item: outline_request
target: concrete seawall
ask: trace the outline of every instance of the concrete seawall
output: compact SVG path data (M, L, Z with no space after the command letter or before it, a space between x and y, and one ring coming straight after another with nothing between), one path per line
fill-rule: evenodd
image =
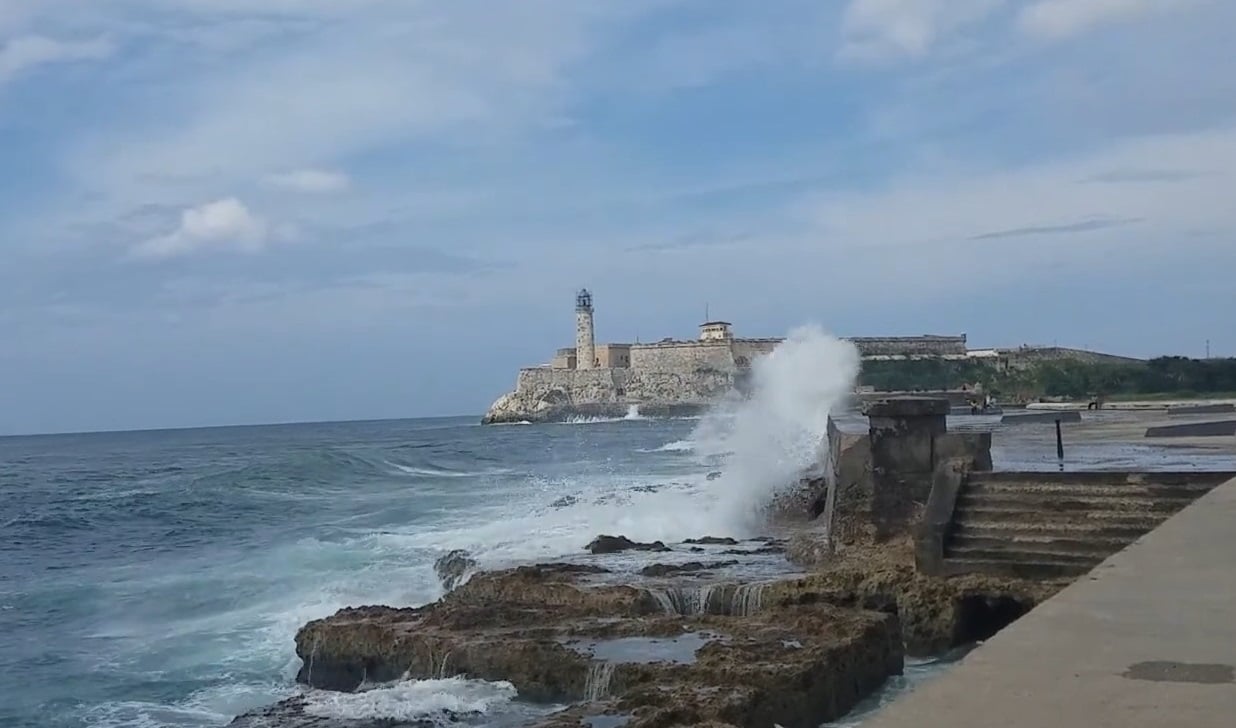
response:
M899 700L863 724L865 728L921 728L928 725L955 728L1158 728L1174 726L1229 728L1236 717L1236 479L1218 487L970 653L958 666Z

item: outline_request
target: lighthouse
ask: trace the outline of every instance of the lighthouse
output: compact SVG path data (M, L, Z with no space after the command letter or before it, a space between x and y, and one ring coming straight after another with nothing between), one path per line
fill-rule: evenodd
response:
M581 289L576 296L576 369L594 369L596 364L592 294L586 289Z

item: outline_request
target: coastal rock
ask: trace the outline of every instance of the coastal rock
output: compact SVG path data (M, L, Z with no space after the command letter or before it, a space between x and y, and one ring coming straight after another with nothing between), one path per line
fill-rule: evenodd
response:
M498 398L484 415L482 424L565 421L573 418L622 418L632 406L637 406L641 415L648 417L694 416L733 390L734 372L685 366L668 369L605 368L581 370L540 367L522 369L519 373L515 390Z
M888 612L898 616L907 652L916 656L935 655L972 642L987 639L1059 590L1063 585L1047 582L1032 582L979 575L939 578L922 576L908 565L888 565L877 567L848 567L767 584L761 596L763 607L775 609L786 605L822 603Z
M895 615L820 605L797 605L751 617L651 615L626 619L578 617L560 608L543 608L522 625L515 621L519 608L476 611L443 604L422 610L352 612L347 610L305 626L297 636L297 650L307 664L298 677L303 682L327 689L355 689L363 680L418 679L458 675L511 682L524 699L543 702L611 700L638 725L652 726L720 721L740 725L814 726L840 716L892 674L900 673L902 661L900 634Z
M630 550L663 552L671 550L663 542L657 541L650 543L635 542L624 536L618 536L600 535L587 545L585 549L594 555L605 554L611 554Z
M695 573L707 570L719 569L738 564L736 560L720 561L707 563L697 562L689 562L682 564L652 564L641 569L641 575L649 577L663 577L676 574Z
M453 550L435 561L434 568L437 575L445 590L449 591L458 586L468 573L477 567L477 563L466 550Z
M687 539L682 542L686 544L703 545L727 545L731 546L738 545L738 541L730 537L714 537L708 536L700 538Z

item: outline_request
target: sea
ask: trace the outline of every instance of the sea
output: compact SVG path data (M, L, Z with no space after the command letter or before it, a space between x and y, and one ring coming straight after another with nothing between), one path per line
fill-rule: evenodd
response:
M646 419L634 408L623 418L532 425L480 426L478 417L237 427L0 438L0 725L4 728L196 728L225 725L237 715L298 693L293 638L300 625L349 605L425 605L443 594L432 564L452 549L466 549L486 568L581 556L585 545L600 533L671 542L699 536L753 537L764 527L762 508L806 466L817 460L826 422L851 386L858 359L843 343L811 333L791 339L756 370L753 397L724 405L699 419ZM313 692L309 710L326 717L413 719L453 711L482 716L479 725L517 725L531 716L509 684L450 679L385 686L353 696ZM864 709L877 707L940 668L917 662Z
M697 533L691 515L663 505L683 502L708 481L688 441L696 423L688 420L642 420L634 413L629 420L483 428L477 417L0 438L0 727L223 726L237 714L291 695L296 667L292 636L304 622L353 604L421 605L442 595L432 563L450 549L468 549L485 566L524 563L577 553L598 533L621 533L637 539L684 538ZM504 686L446 685L422 689L425 711L490 707L510 699Z

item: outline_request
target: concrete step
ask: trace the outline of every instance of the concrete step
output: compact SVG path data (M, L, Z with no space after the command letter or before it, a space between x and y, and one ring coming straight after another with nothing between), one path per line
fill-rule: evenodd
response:
M1190 500L1173 498L1159 499L1144 496L1122 497L1065 494L1057 495L1048 495L1017 493L968 493L958 496L957 507L980 508L996 508L1005 510L1050 511L1101 511L1174 513L1186 506Z
M1148 529L1156 527L1166 520L1169 514L1152 512L1094 511L1066 511L1013 509L981 506L962 506L955 511L954 522L963 525L974 523L1011 523L1032 526L1061 527L1094 525L1138 527Z
M973 560L1025 563L1039 563L1048 562L1062 564L1077 564L1093 566L1103 561L1109 554L1081 553L1050 551L990 549L964 547L946 550L946 558Z
M1114 485L1161 485L1171 487L1194 487L1211 488L1236 476L1236 472L1204 471L1167 471L1145 472L1095 471L1049 472L977 471L971 474L972 482L1016 484L1052 484L1072 486L1108 487Z
M945 574L957 574L978 573L1026 579L1070 579L1088 573L1093 567L1087 564L1050 561L1045 561L1030 563L1013 562L997 560L958 558L946 558L943 563Z
M1021 538L1064 538L1081 539L1104 538L1136 540L1154 528L1141 525L1128 525L1096 523L1078 523L1066 524L968 521L955 523L952 529L952 537L978 537L1002 539Z
M967 495L1011 495L1015 494L1048 497L1073 497L1102 498L1106 497L1129 498L1145 497L1164 500L1179 500L1190 502L1203 495L1214 487L1208 483L1191 483L1171 484L1149 483L1111 483L1077 484L1051 482L987 480L982 476L972 476L962 492Z
M1041 553L1085 553L1106 556L1117 552L1136 541L1136 537L1117 537L1097 536L1079 537L1074 534L1068 534L1062 537L1048 536L1043 534L1011 536L1002 534L980 535L970 535L963 534L950 536L945 551L960 549L973 549L1020 552L1027 551Z

